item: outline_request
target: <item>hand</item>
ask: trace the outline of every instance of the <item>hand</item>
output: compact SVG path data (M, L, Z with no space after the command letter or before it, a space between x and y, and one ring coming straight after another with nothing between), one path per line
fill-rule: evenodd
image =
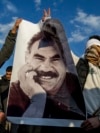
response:
M42 87L40 85L40 83L39 85L36 81L35 83L34 76L36 76L37 75L35 71L33 69L29 64L24 64L26 65L22 66L18 73L18 79L20 82L20 87L26 95L30 98L36 94L42 93L46 93Z
M100 122L98 118L98 116L94 117L93 117L86 120L82 123L81 127L85 129L86 131L91 130L95 128L98 128L100 126Z
M0 112L0 124L4 123L6 119L6 116L4 112Z
M22 19L20 18L21 19L17 19L11 31L14 35L17 31L19 27L20 22L21 24Z
M42 20L43 22L47 19L51 17L51 12L49 7L47 11L44 9L43 14Z

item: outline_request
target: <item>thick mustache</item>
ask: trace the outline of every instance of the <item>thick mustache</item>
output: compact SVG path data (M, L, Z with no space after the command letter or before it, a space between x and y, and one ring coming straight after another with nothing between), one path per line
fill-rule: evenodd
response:
M58 77L58 74L51 71L46 72L42 71L36 71L37 75L37 76L41 77L42 76L47 76L54 77Z
M59 75L55 73L50 71L46 72L42 71L36 71L37 75L35 76L34 77L35 82L39 83L40 85L42 83L40 79L41 76L49 76L53 78L55 78L59 76Z

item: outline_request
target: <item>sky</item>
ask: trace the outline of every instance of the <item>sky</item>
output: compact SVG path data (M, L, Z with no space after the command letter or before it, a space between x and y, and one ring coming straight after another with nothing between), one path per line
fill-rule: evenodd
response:
M95 34L100 35L100 1L98 0L0 0L0 48L3 46L5 39L9 31L17 18L21 18L32 22L34 23L38 23L40 19L41 19L43 14L43 10L46 9L46 11L49 7L51 10L51 17L59 19L63 25L67 36L70 49L78 56L81 57L84 52L86 43L89 37L90 36ZM5 73L6 67L9 65L13 65L14 51L12 55L10 58L0 69L0 75L6 74Z

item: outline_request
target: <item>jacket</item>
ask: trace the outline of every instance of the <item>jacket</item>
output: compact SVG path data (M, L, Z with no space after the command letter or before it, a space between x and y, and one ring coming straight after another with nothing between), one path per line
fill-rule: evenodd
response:
M7 59L8 61L8 59L11 55L13 51L15 45L15 41L17 34L18 33L14 34L10 32L12 31L10 30L7 36L4 44L0 51L0 68L1 68L3 64L4 64ZM0 104L0 111L2 109L1 102ZM0 82L1 82L1 81L0 80Z
M4 75L0 81L0 93L2 106L2 109L5 113L6 111L7 101L9 88L10 81L6 79L6 77Z
M15 45L15 41L17 34L18 33L14 34L10 32L12 31L10 30L5 40L5 44L4 42L3 46L0 51L0 69L2 66L5 62L5 61L9 59L13 51ZM9 82L4 79L2 80L0 80L0 111L2 111L6 112L6 107L8 94ZM0 128L0 132L6 132L5 129L4 125L2 126L1 124ZM9 130L8 128L7 130Z
M17 33L15 34L11 33L11 30L10 30L7 36L4 44L0 51L0 67L3 65L6 60L8 60L12 53L15 45L15 41Z

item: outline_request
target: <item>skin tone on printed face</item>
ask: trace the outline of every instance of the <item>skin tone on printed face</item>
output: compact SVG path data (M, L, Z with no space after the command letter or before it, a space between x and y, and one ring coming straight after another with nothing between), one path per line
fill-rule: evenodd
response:
M32 45L30 53L27 53L26 62L27 63L31 65L33 69L33 71L35 71L37 75L35 76L33 76L33 78L36 82L40 84L40 85L44 90L50 94L55 94L60 88L65 78L66 72L66 67L61 56L58 52L54 46L55 41L54 43L53 41L51 42L49 41L47 45L43 47L41 47L39 46L41 42L40 40L38 41L37 41Z

